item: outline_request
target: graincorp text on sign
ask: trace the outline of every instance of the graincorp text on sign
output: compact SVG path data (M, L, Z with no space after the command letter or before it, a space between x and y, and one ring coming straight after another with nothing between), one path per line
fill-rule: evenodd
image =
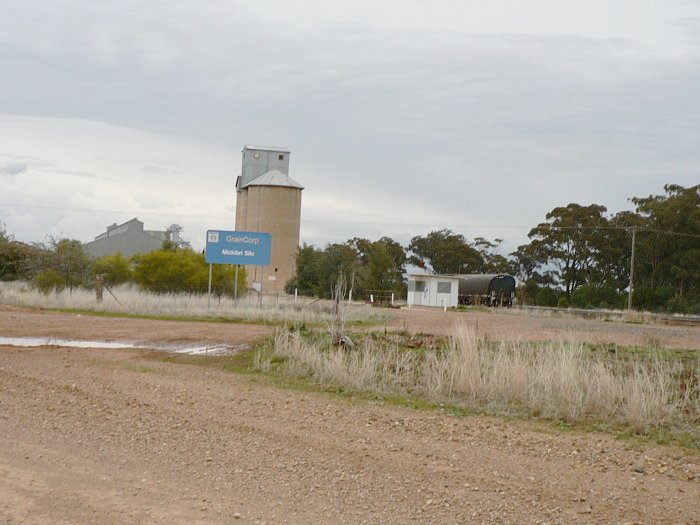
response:
M255 245L259 244L260 240L259 238L254 238L246 236L237 237L228 235L230 236L226 236L226 242L244 243L251 244L255 244Z

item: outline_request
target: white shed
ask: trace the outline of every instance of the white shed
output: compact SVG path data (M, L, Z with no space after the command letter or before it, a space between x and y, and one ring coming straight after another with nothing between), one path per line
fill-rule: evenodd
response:
M414 305L418 305L438 307L456 307L458 302L459 278L455 276L437 275L408 274L408 289L407 302L409 306Z

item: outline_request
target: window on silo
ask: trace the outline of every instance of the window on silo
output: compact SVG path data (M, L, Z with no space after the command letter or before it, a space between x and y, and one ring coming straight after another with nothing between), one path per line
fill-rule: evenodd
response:
M280 160L280 161L284 160L284 156L283 154L279 154L278 156L278 160Z

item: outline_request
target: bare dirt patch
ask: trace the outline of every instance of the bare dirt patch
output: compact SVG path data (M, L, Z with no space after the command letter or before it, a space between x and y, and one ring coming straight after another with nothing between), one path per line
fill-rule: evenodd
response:
M0 305L0 335L8 337L31 336L39 336L69 339L112 341L119 340L168 343L181 342L227 342L233 345L258 341L272 333L274 329L269 326L237 323L187 322L182 322L72 314L34 309L27 309Z
M530 423L483 417L454 418L438 412L427 412L275 387L268 379L163 360L163 354L140 350L0 347L0 522L15 523L479 523L700 523L700 460L697 455L664 447L634 445L602 435L559 432ZM236 343L255 341L271 332L269 326L98 318L0 307L0 336L49 336L82 339L133 339L162 342L183 340Z
M505 310L462 312L448 311L443 313L442 309L414 307L394 311L396 319L386 324L389 329L432 334L450 335L456 324L462 323L475 328L477 335L499 341L549 341L570 340L600 344L617 344L627 346L652 346L668 348L700 349L700 326L671 326L656 324L640 324L559 317L527 316Z

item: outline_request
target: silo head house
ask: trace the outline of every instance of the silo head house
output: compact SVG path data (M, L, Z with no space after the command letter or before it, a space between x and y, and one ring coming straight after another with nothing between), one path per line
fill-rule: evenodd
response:
M295 260L300 240L301 195L303 186L289 177L289 163L290 151L285 148L245 145L242 151L242 171L236 182L236 231L266 232L272 235L271 255L271 265L263 269L255 267L246 267L249 287L254 287L254 283L262 284L263 292L283 292L286 284L295 274Z

